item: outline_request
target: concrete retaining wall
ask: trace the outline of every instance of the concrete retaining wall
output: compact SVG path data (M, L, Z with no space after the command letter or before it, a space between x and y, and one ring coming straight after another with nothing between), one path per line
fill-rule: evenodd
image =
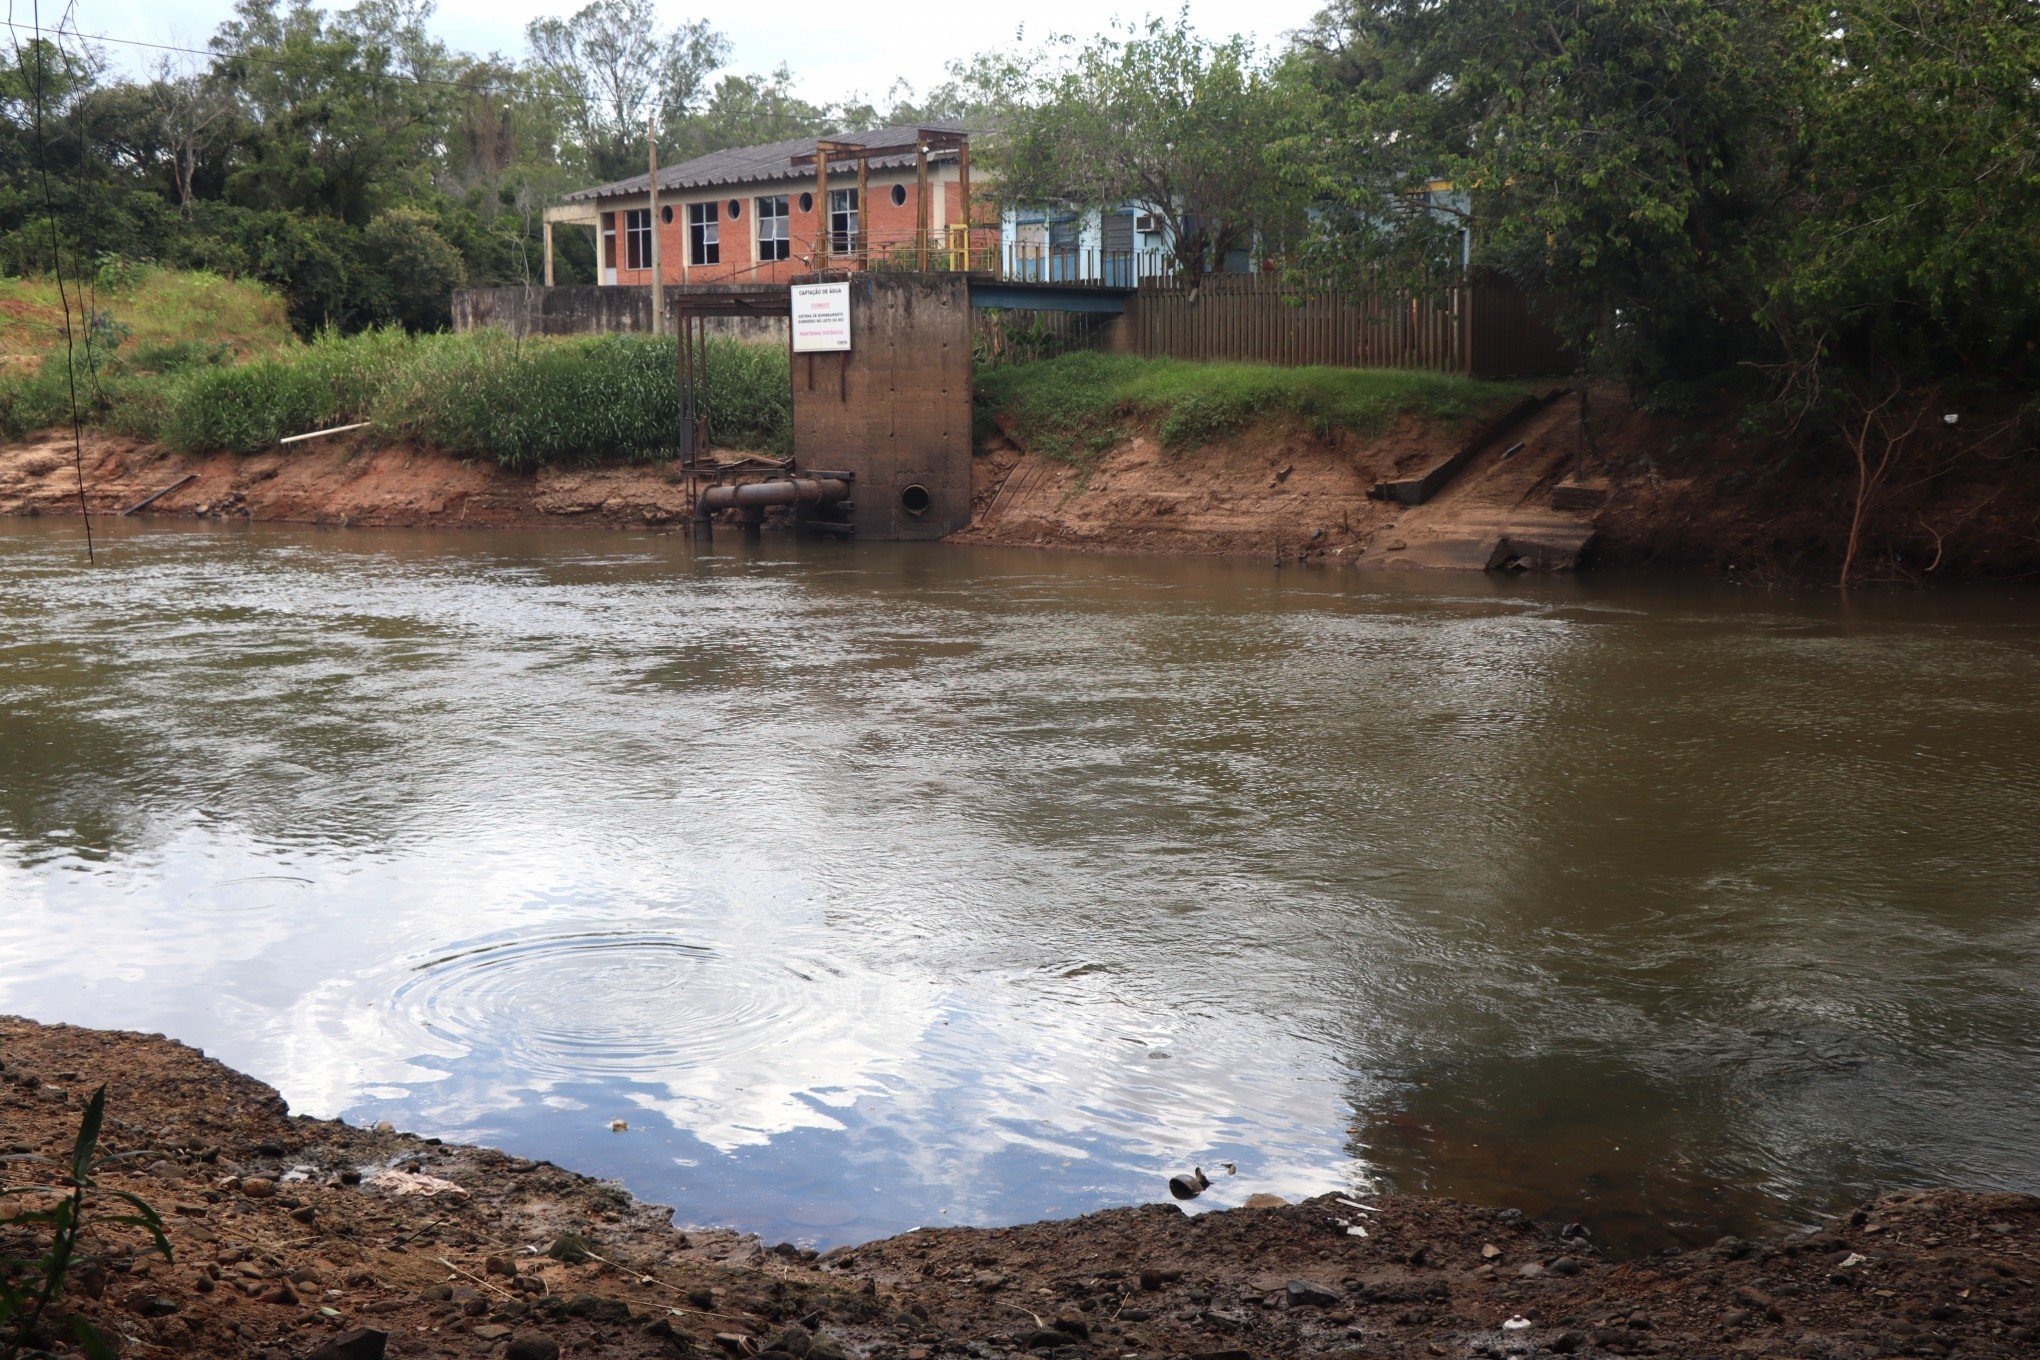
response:
M457 332L491 325L518 335L565 335L650 331L650 286L567 285L548 288L512 286L455 290L452 299L453 324ZM785 316L760 317L711 317L705 322L709 335L783 345L788 343L788 322ZM668 285L664 297L669 321L675 317L683 290ZM684 291L699 293L756 292L756 287L737 288L699 285Z

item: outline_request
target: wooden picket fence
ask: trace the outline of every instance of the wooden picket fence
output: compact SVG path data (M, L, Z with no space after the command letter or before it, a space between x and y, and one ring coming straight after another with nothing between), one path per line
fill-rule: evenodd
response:
M1348 295L1337 291L1300 289L1275 275L1211 275L1194 287L1146 279L1128 300L1123 343L1132 352L1151 357L1259 362L1277 364L1423 369L1487 377L1526 376L1571 371L1573 361L1540 301L1495 276L1431 295L1391 294Z

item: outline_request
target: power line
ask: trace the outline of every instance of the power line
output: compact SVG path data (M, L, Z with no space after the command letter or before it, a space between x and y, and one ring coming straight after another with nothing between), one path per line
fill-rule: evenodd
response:
M56 30L57 37L66 37L78 42L108 43L152 50L201 56L213 60L240 60L287 70L308 70L337 75L348 68L310 61L292 61L176 45L102 35L89 35L61 29ZM413 84L434 85L475 93L486 87L488 81L467 82L424 76L385 73L384 78ZM9 15L5 27L27 32L30 26L17 24Z
M60 237L48 169L48 158L44 138L44 101L45 59L39 15L39 0L33 0L32 9L35 56L35 76L33 84L33 121L38 160L52 247L52 262L64 317L64 332L66 347L66 369L74 444L74 467L76 472L78 497L84 524L89 566L96 561L82 459L82 422L78 406L73 335L68 300L63 277ZM9 0L8 28L20 29L12 20L13 0ZM16 41L17 65L25 67Z

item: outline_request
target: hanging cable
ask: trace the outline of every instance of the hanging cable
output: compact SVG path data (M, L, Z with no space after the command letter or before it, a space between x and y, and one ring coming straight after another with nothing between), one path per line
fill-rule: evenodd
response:
M61 242L50 179L44 129L45 81L45 53L39 14L39 0L32 0L34 75L32 83L33 128L52 249L52 264L64 317L65 352L78 498L84 523L89 566L97 563L83 467L82 420L79 409L75 368L75 345L61 256ZM21 60L18 38L15 43L17 62L27 77L26 63ZM9 28L15 28L10 0Z

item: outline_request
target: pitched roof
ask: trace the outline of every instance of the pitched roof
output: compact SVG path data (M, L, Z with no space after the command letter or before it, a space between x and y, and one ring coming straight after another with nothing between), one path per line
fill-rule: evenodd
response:
M818 138L810 136L745 147L724 149L671 166L661 167L658 173L661 192L724 185L813 180L813 169L792 167L792 158L815 153ZM921 129L952 132L966 131L960 120L934 120L924 123L882 128L858 134L834 134L831 139L857 142L872 146L911 144ZM569 202L645 193L649 175L641 175L569 193L562 200ZM894 169L914 166L916 157L911 152L870 158L871 169Z

